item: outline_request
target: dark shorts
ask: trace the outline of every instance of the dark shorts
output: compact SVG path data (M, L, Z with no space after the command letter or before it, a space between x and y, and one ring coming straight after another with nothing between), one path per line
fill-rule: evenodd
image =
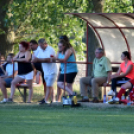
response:
M77 74L77 72L72 73L66 74L66 83L71 83L69 84L73 83L75 78ZM60 74L58 80L58 82L64 82L64 74Z
M44 73L42 68L41 63L33 63L35 68L36 68L36 70L40 71L42 75L42 79L43 83L45 82L44 77Z
M11 83L13 79L14 78L8 78L4 79L4 80L6 84L6 87L11 87Z

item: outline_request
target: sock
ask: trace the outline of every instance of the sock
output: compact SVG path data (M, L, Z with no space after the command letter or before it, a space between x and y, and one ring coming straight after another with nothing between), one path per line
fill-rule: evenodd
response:
M125 89L123 88L121 88L117 96L119 99L120 101L121 99L122 94L125 94Z

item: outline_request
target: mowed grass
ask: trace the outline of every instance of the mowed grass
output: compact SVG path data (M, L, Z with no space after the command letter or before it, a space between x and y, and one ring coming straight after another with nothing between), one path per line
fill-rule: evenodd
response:
M90 108L86 107L74 108L63 108L62 105L46 105L40 106L36 104L1 104L0 107L0 134L133 134L134 132L134 107L122 108Z

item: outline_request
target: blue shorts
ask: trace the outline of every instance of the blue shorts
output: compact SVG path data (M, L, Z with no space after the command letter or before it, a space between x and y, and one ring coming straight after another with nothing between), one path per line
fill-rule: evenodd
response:
M6 87L10 87L11 85L11 81L12 83L13 78L8 78L4 79L4 80L6 84Z

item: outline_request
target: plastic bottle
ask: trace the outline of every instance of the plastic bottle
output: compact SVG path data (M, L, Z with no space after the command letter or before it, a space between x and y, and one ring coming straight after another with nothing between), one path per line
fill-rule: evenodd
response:
M103 103L106 103L106 95L104 95L103 98Z
M125 98L124 94L122 94L121 99L121 100L125 100Z

